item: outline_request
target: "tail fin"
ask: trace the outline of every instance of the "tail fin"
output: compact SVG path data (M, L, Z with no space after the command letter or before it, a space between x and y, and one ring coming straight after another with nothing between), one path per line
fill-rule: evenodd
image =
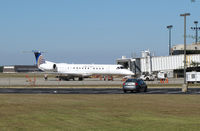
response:
M36 63L38 67L42 64L45 63L45 60L41 54L41 52L39 51L33 51L35 55L36 61Z

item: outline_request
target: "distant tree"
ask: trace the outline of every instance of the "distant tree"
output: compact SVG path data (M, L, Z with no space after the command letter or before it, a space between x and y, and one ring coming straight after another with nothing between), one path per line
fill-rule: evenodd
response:
M3 66L0 66L0 73L3 72Z
M198 67L200 64L199 62L196 62L192 61L190 65L194 67Z
M196 36L192 35L187 35L186 37L190 38L195 40L196 38ZM200 42L200 37L198 37L198 42Z
M199 64L199 62L196 62L192 61L191 64L190 64L193 70L194 71L200 70L199 69L200 62Z

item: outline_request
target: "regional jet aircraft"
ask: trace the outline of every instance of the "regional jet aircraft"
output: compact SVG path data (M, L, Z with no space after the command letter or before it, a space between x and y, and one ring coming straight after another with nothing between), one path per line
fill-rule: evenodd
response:
M127 69L126 69L121 65L114 65L96 64L74 64L60 63L56 63L48 61L45 60L39 51L34 51L35 56L37 65L39 69L43 70L44 72L53 73L57 73L59 78L61 79L65 79L66 80L78 78L80 81L84 79L82 78L86 78L93 75L116 75L129 76L134 75L134 73Z

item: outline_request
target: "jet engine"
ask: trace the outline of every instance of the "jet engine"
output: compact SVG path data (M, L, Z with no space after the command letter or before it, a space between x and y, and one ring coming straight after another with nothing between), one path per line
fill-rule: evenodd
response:
M53 71L56 72L57 72L57 65L55 64L53 64Z

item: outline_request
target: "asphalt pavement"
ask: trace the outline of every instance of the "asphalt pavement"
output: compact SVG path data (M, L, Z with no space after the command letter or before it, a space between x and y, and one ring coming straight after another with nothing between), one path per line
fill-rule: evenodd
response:
M182 92L181 88L149 88L147 92L142 92L136 93L138 92L130 93L132 92L127 93L123 93L123 90L119 88L0 88L0 94L14 94L12 93L19 94L200 94L200 88L190 88L189 87L188 92L184 93Z

